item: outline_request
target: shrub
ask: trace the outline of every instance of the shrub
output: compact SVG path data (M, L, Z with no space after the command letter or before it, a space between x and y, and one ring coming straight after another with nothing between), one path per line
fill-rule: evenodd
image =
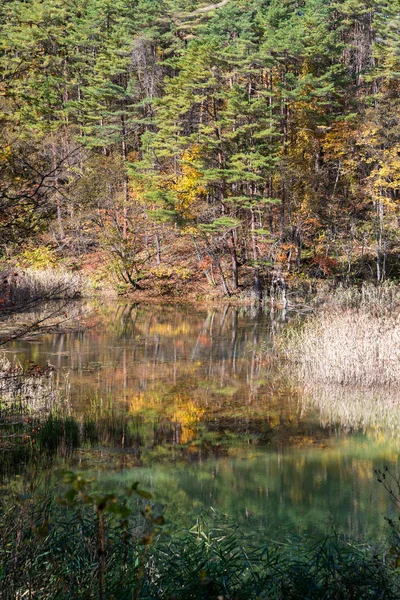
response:
M21 252L19 259L17 261L17 267L21 268L44 269L52 267L56 264L57 260L56 255L53 249L48 246L40 246L36 248L30 248L25 250Z

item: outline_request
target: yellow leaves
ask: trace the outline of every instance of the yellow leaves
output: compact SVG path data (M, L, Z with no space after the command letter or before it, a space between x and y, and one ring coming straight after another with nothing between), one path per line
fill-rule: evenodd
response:
M392 200L393 196L393 191L400 189L400 145L398 144L391 148L380 151L378 155L373 157L373 161L374 167L371 172L366 181L368 190L373 200L378 200L388 207L397 208L396 203Z
M12 154L11 147L8 145L5 146L0 148L0 161L4 161L6 162Z
M206 192L201 182L202 174L196 164L200 159L200 148L195 145L183 152L181 159L180 172L176 173L171 165L156 176L150 173L145 176L131 176L130 185L130 191L137 201L149 207L152 203L153 207L173 209L178 216L185 220L190 220L194 218L196 205ZM171 197L174 203L172 207ZM130 158L135 159L135 155Z
M143 205L147 204L145 195L147 191L145 181L139 178L132 177L129 182L129 193L130 197L135 199L139 204Z
M177 264L172 265L160 264L150 269L150 272L159 280L163 281L167 280L171 280L171 282L176 282L176 280L185 281L189 281L194 274L190 268Z
M193 208L196 203L206 192L205 188L201 183L201 173L194 163L200 159L200 152L199 147L195 145L189 149L185 150L182 156L182 161L181 174L176 181L173 186L177 199L176 210L181 216L187 219L193 218Z
M56 255L54 251L51 247L47 246L40 246L35 248L33 247L28 248L21 252L21 253L17 260L17 265L24 268L28 268L45 269L56 265L57 260Z
M181 232L183 236L187 235L190 236L195 237L199 235L199 231L197 227L193 226L187 226L183 228Z
M352 171L356 165L356 159L354 156L354 148L357 136L357 130L353 121L345 120L347 121L340 121L333 124L329 131L326 132L323 141L323 145L326 158L336 159L341 161L342 167L346 167Z

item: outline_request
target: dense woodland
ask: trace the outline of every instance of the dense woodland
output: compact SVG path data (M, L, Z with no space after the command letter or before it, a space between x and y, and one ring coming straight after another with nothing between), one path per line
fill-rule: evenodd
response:
M399 276L400 125L399 120L400 63L400 0L226 0L210 6L196 0L2 0L0 12L0 248L3 262L40 266L60 264L94 273L100 283L112 272L122 289L158 289L165 293L178 292L187 284L202 290L214 286L228 296L243 288L260 296L275 282L309 281L316 278L385 280Z

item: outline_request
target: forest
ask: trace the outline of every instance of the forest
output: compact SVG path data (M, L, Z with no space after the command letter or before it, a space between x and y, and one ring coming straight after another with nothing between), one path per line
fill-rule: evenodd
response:
M396 600L400 597L400 103L400 0L167 0L0 0L0 597L9 600Z
M195 0L4 0L0 8L0 251L2 264L38 268L58 266L90 275L99 288L109 285L121 293L144 289L160 295L217 294L228 296L249 293L261 298L275 286L309 286L321 279L345 282L395 280L399 275L398 242L400 170L399 135L400 1L394 0L230 0L211 5Z

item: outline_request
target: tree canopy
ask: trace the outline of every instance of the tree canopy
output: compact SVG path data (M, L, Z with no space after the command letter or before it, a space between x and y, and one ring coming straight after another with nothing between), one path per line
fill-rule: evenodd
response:
M136 289L149 275L182 268L188 278L199 268L210 283L221 285L226 295L251 284L259 296L275 277L372 277L379 281L398 275L398 238L400 172L399 143L400 0L230 0L209 4L195 0L8 0L0 7L0 251L4 254L45 233L58 250L81 258L96 251L106 252L119 279Z

